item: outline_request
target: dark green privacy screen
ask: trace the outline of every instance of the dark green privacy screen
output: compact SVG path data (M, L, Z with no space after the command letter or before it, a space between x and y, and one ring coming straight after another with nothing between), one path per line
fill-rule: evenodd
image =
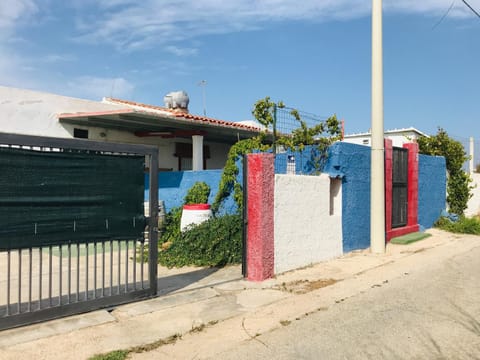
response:
M0 148L0 249L9 249L82 242L104 241L113 239L130 240L142 237L145 226L143 206L144 196L144 156L105 155L93 152L64 151L39 151L5 148Z

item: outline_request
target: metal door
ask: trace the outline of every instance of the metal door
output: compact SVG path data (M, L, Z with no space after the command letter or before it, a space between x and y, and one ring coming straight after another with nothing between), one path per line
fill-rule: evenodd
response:
M408 153L407 149L399 148L393 148L393 163L392 186L392 228L396 228L404 226L407 224L407 220L408 212L407 214L408 190Z

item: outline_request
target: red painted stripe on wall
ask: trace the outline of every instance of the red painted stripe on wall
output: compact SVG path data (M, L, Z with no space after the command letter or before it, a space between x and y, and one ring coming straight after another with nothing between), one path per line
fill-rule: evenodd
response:
M248 177L247 181L248 191L247 207L248 219L247 242L247 279L253 281L262 281L274 276L274 185L275 181L274 168L274 159L273 154L247 154Z

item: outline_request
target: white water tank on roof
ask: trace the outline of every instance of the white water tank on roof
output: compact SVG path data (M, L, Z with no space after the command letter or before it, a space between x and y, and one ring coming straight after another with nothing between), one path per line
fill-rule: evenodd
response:
M187 93L184 91L174 91L176 92L171 92L166 95L165 94L164 100L165 106L169 109L176 109L186 111L188 111L189 98Z

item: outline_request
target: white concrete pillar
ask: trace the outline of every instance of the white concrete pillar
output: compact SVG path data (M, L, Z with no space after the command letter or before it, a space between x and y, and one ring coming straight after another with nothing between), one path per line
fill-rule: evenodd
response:
M469 142L469 151L470 155L469 166L470 173L471 175L473 174L475 170L474 165L474 138L472 137L470 137Z
M193 135L192 138L192 170L195 171L199 171L203 170L203 136L201 135Z
M371 147L371 207L370 211L371 215L371 252L380 254L385 252L385 181L384 158L384 135L383 90L383 56L382 21L382 0L372 0L372 105L372 117L371 122L372 126L371 135L372 140Z

